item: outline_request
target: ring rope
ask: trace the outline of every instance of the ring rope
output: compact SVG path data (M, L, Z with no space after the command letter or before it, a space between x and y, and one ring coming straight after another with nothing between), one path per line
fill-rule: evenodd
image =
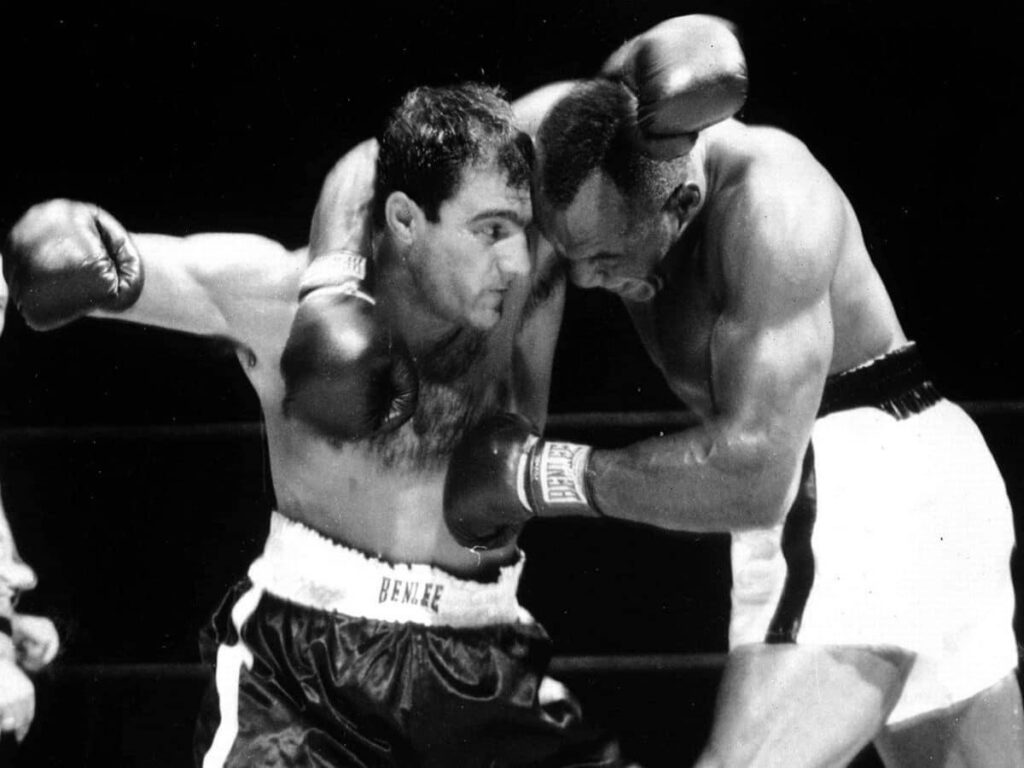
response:
M587 673L600 674L662 672L719 671L725 666L726 653L653 653L647 654L586 655L561 655L552 658L549 670L554 675ZM77 663L62 665L58 663L49 669L47 674L59 680L81 682L148 680L173 681L208 680L212 673L212 666L196 663Z
M11 427L0 429L0 446L50 440L58 437L73 442L161 439L219 440L263 436L262 422L239 421L234 422L177 424L41 426L37 427ZM546 426L549 432L622 428L629 429L683 429L695 425L698 420L694 414L685 410L673 411L601 412L559 413L549 415ZM986 417L995 416L1010 417L1024 415L1024 401L965 401L958 404L971 415Z

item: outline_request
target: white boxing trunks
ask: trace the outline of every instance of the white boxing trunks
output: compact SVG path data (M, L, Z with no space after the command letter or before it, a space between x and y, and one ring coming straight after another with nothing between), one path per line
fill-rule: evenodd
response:
M845 393L819 417L812 434L813 475L804 474L805 489L784 522L773 529L734 534L732 548L733 588L730 646L767 642L902 648L916 655L902 695L888 721L889 725L959 702L993 685L1015 668L1019 660L1012 624L1015 602L1010 570L1014 538L1012 513L1000 473L977 426L961 408L939 397L925 378L913 345L843 375Z

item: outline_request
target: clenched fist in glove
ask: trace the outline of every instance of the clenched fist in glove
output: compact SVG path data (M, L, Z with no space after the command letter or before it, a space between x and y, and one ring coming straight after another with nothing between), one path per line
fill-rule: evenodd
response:
M373 299L364 293L354 279L340 284L319 286L302 296L281 360L281 370L286 386L284 405L286 415L299 419L329 439L345 441L356 440L395 429L413 414L417 402L418 382L413 363L404 344L377 316Z
M143 285L142 261L129 234L118 221L96 205L66 200L52 200L29 209L11 230L3 246L4 274L12 299L30 327L39 330L49 330L66 324L96 309L119 311L128 308L139 298Z
M601 75L623 81L637 97L637 140L644 153L661 160L685 154L691 148L698 132L735 114L745 102L747 83L745 58L731 23L716 17L704 15L688 15L667 20L623 45L605 64Z
M450 461L444 488L444 513L448 528L458 543L469 548L486 550L498 548L510 542L526 522L535 516L601 516L591 499L587 469L591 450L589 446L540 439L530 421L520 415L505 413L485 420L468 432L454 452Z

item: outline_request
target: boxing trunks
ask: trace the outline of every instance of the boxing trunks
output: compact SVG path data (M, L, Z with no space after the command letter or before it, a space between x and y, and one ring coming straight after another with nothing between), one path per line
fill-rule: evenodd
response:
M749 643L777 642L902 648L916 656L901 698L888 719L889 725L962 701L996 683L1016 667L1018 660L1012 625L1015 602L1009 567L1014 541L1012 513L1002 478L976 424L960 408L941 397L927 377L914 344L828 379L795 500L784 521L772 529L737 533L732 536L733 585L730 648Z
M485 583L462 580L429 565L389 564L343 546L275 512L263 554L249 567L248 576L225 600L201 639L204 660L215 663L215 677L200 713L195 744L197 766L259 766L619 766L617 745L581 722L579 707L559 683L543 676L552 651L546 633L515 600L523 560L502 569L496 581Z

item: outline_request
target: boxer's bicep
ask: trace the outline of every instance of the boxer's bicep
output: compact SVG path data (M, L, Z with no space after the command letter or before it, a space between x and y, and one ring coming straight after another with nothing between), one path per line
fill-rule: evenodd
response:
M724 302L710 339L710 379L718 432L727 443L761 458L749 465L783 482L797 469L814 423L832 357L833 333L830 287L838 246L838 226L828 207L818 211L804 209L805 218L789 218L782 203L756 213L757 231L743 233L724 261ZM759 479L771 484L771 477Z
M733 446L741 453L747 451L761 458L746 465L757 471L773 473L781 469L797 467L812 428L831 359L832 345L831 316L825 301L788 314L783 318L740 319L725 313L716 324L711 342L712 380L717 427L723 445Z

